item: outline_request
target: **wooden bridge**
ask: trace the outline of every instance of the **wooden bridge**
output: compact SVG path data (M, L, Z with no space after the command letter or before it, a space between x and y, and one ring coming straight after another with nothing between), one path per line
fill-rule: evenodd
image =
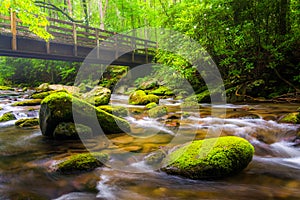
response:
M50 23L46 30L55 37L48 42L41 39L29 31L28 27L22 26L19 19L17 19L15 14L11 12L11 16L0 16L0 56L6 56L32 58L55 60L60 60L76 62L80 62L84 61L88 54L96 47L101 47L94 51L95 56L89 56L89 62L108 64L112 59L113 61L112 65L121 65L133 67L138 65L150 63L154 56L154 51L157 47L156 42L151 41L125 35L118 34L114 32L107 31L74 23L51 18L47 18Z

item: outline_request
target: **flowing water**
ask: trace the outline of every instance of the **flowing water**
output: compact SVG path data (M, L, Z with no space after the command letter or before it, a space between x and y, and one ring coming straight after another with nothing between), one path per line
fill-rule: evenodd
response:
M145 108L141 106L127 106L127 96L113 96L112 101L113 105L122 105L127 107L131 114L126 118L132 125L132 134L123 134L109 135L108 139L113 142L113 146L108 146L91 143L91 148L97 148L110 153L113 160L111 164L88 173L64 175L53 172L52 167L54 163L72 154L87 151L80 141L56 141L44 138L41 134L39 127L25 128L18 128L14 126L14 121L0 123L0 199L55 199L59 200L90 199L133 199L137 200L154 199L250 199L300 199L300 141L296 137L300 129L299 125L284 124L275 122L285 113L294 112L300 105L294 104L217 105L201 104L199 111L181 109L178 102L171 100L163 100L159 103L166 105L170 111L167 116L155 119L148 118L146 114L139 114ZM150 168L143 163L142 157L153 151L182 143L186 140L200 139L226 135L235 135L245 138L255 146L255 155L252 161L244 171L235 176L218 180L191 180L166 174ZM22 100L24 94L14 92L0 91L0 106L4 109L0 111L0 115L11 110L17 118L32 117L37 117L39 107L14 107L10 105L14 102ZM116 158L123 158L120 168L113 167L121 161Z

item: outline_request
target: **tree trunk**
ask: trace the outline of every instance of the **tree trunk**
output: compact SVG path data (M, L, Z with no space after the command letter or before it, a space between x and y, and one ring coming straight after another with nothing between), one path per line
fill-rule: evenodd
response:
M108 0L106 0L104 8L103 5L102 0L99 0L99 5L98 3L99 9L100 25L100 29L103 30L105 30L104 20L106 11L107 9L108 4Z

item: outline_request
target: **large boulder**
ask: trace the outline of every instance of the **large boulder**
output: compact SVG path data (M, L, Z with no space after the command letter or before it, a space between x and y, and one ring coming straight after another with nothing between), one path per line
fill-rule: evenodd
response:
M155 102L157 105L159 102L159 98L155 95L152 94L148 95L143 91L142 90L138 90L134 92L129 96L129 104L136 105L146 105L152 102Z
M246 168L252 159L254 152L254 147L246 140L242 138L234 136L228 136L224 137L214 138L203 140L193 141L173 150L163 161L163 166L161 170L169 174L182 176L193 179L208 179L219 178L237 174L245 168Z
M111 90L107 88L99 86L96 87L90 91L82 95L83 99L92 104L96 106L103 105L107 105L109 103L111 95Z
M129 123L125 120L108 113L90 104L67 93L62 92L49 95L42 101L39 114L39 122L42 134L46 136L53 137L54 131L56 129L57 125L63 122L74 122L73 115L76 116L76 123L88 126L92 129L94 135L95 134L100 133L99 127L99 123L104 133L108 134L113 133L117 133L126 132L130 131L130 127Z

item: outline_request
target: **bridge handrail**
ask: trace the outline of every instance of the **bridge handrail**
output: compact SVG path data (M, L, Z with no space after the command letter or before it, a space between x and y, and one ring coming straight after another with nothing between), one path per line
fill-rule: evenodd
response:
M116 48L122 48L122 46L131 48L134 51L140 51L146 54L147 58L149 53L151 54L153 50L157 48L157 44L156 42L139 38L105 30L80 24L75 23L52 18L47 18L50 24L50 25L46 27L47 31L52 34L55 38L47 42L56 42L70 44L74 46L76 56L77 46L81 46L92 47L99 46L101 41L112 44ZM22 26L17 24L21 22L21 20L17 18L15 13L11 12L11 16L4 16L0 15L0 19L10 22L0 27L2 33L1 27L6 32L11 33L13 37L12 44L12 49L16 50L17 46L16 39L17 35L38 39L37 36L30 32L28 27ZM108 38L113 38L114 40L107 41ZM117 38L112 36L117 35Z

